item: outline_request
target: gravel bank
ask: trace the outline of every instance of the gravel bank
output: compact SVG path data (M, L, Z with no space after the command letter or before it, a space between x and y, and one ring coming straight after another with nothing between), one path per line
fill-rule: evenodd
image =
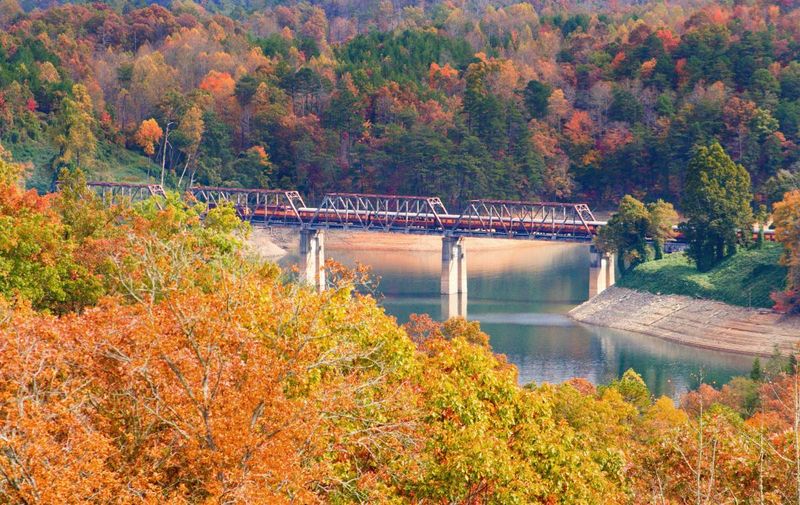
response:
M751 355L771 356L776 345L784 354L800 345L800 317L788 317L763 309L753 309L729 305L721 302L697 299L676 295L658 295L617 287L611 287L602 293L570 311L569 316L578 321L589 324L641 333L692 346Z

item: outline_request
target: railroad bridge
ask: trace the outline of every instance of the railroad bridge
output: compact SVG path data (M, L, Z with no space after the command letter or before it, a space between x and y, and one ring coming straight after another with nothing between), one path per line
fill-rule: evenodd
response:
M326 193L317 206L308 206L298 191L270 189L248 189L194 186L187 190L188 198L209 206L232 205L241 219L256 227L286 227L298 229L300 237L301 277L321 291L326 285L324 266L325 259L324 236L326 230L372 231L396 233L438 235L442 237L442 257L441 290L445 315L466 315L467 257L465 238L502 238L507 239L557 241L587 244L590 257L590 298L615 282L615 261L611 255L603 254L592 245L592 240L605 222L596 219L588 205L580 203L532 202L478 199L467 202L459 213L450 213L439 197L337 193ZM166 194L160 185L91 182L87 185L106 203L111 204L124 199L131 201L162 197Z

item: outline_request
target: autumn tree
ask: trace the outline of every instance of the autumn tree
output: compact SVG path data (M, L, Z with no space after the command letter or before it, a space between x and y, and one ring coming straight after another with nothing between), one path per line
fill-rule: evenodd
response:
M151 118L141 123L134 136L134 140L143 150L148 156L153 156L155 153L155 147L160 141L163 135L163 130L155 119Z
M8 23L18 16L22 14L23 12L22 8L17 0L2 0L0 3L0 24L4 25Z
M600 499L621 500L623 495L615 469L621 462L618 455L592 449L596 430L587 427L578 419L565 420L559 416L549 387L522 389L515 385L516 373L504 360L495 358L483 344L469 342L463 335L446 330L430 332L420 343L427 377L420 384L424 439L427 443L413 460L404 460L403 466L417 471L403 473L408 476L402 487L408 489L408 498L453 502L489 502L508 499L531 503L594 501ZM571 458L575 451L594 455L577 466ZM571 483L557 489L551 486L555 481ZM605 426L617 424L610 419L620 419L612 414ZM426 327L423 322L417 320L417 330Z
M200 108L192 105L185 113L181 119L177 129L174 134L172 142L183 151L185 159L184 164L178 183L179 187L188 169L190 174L190 186L194 180L196 159L202 138L205 130L205 126Z
M169 90L173 88L176 81L176 70L166 62L163 54L159 52L153 52L137 57L130 66L121 66L123 82L133 110L132 123L141 121L153 115L157 106Z
M776 293L774 296L783 310L794 312L800 311L800 191L793 191L785 194L784 199L774 205L773 214L775 229L776 239L784 245L784 253L782 261L788 268L787 288L784 293Z
M561 122L568 116L570 109L570 104L565 95L562 89L555 89L550 95L548 99L548 105L547 107L549 120L554 123L560 130Z
M648 231L648 236L652 238L654 251L654 255L656 260L662 259L666 240L673 237L675 233L674 228L678 221L678 215L672 204L671 204L660 199L655 202L649 203L647 209L649 214Z
M38 309L60 312L74 310L95 302L103 292L103 280L77 259L80 243L70 237L70 228L63 223L50 197L39 196L34 190L24 191L21 186L21 167L0 156L0 298L29 304Z

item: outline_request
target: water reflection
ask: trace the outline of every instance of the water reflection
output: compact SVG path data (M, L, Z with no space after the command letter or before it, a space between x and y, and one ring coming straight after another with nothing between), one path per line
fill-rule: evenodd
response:
M572 377L583 377L595 383L603 383L614 379L631 367L640 373L654 393L676 397L695 385L701 375L706 382L724 383L734 375L746 373L753 361L751 357L687 347L652 337L613 330L580 325L565 316L570 309L587 298L588 292L588 246L580 245L530 243L486 246L470 241L468 245L468 290L467 311L469 319L480 320L483 329L490 335L492 348L518 366L520 383L561 382ZM398 247L385 250L359 250L356 244L329 240L326 245L329 256L350 266L359 262L370 266L379 277L384 307L402 323L413 313L427 313L440 320L448 311L463 310L439 295L440 255L435 238L414 239L403 236Z

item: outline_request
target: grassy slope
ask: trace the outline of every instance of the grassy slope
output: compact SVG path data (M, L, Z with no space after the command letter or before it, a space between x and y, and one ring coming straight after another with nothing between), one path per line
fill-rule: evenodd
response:
M90 179L109 181L136 182L144 182L147 178L147 172L149 167L151 175L156 174L161 170L150 159L116 145L104 142L99 144L93 163L86 170ZM32 163L33 168L27 179L27 187L36 189L40 192L46 192L50 190L53 175L50 166L50 162L57 153L56 149L48 143L31 141L23 143L3 145L10 151L15 161Z
M760 250L742 250L737 254L718 265L710 272L699 273L684 254L678 253L666 256L663 260L650 262L640 265L623 277L617 284L622 287L663 294L677 294L717 300L740 306L772 307L773 303L769 296L771 292L785 288L786 268L778 264L783 249L781 245L768 243Z

